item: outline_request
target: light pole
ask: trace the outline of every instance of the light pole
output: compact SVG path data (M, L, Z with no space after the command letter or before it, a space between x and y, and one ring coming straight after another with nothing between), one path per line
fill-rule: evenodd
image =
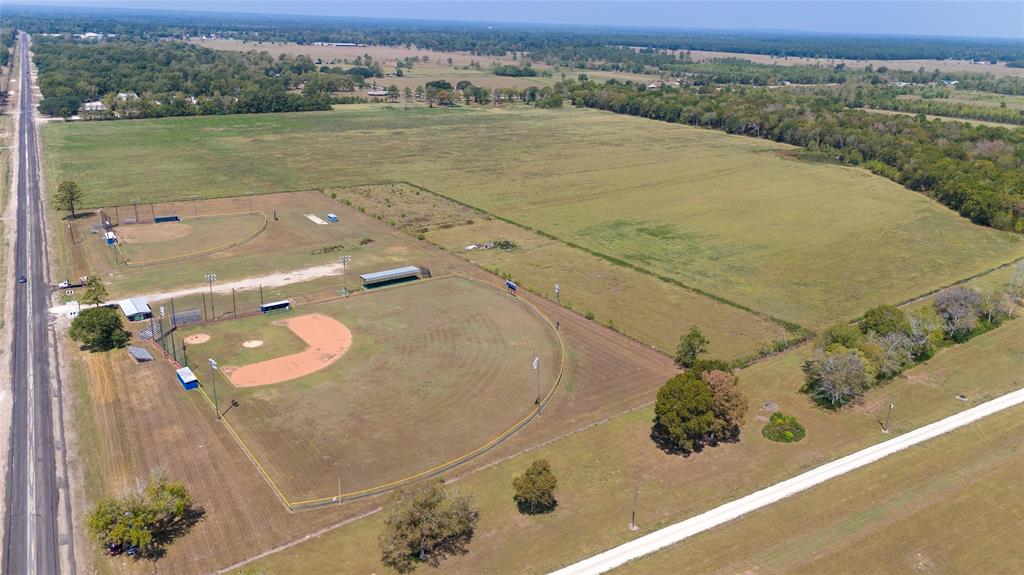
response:
M198 219L198 215L196 201L199 197L199 196L195 194L191 194L190 197L192 201L194 209L194 219Z
M560 326L559 312L560 310L560 284L555 283L554 287L554 291L556 296L556 303L555 318L556 330L558 330Z
M339 259L343 266L343 294L346 298L348 296L347 283L347 265L351 260L351 255L342 255Z
M889 433L890 429L889 427L890 423L891 416L894 406L894 399L891 395L888 406L888 410L886 419L885 424L883 427L883 433Z
M207 273L204 278L209 282L210 296L211 317L215 320L216 319L212 287L213 283L217 278L216 274L212 273Z
M253 197L254 193L252 192L248 192L247 191L246 196L248 196L249 204L249 212L252 213L253 211Z
M137 208L139 200L137 199L131 199L130 202L134 209L135 221L134 223L139 224L138 210Z
M216 361L212 358L208 358L208 362L210 366L211 370L211 382L213 393L214 403L215 407L215 411L217 415L217 420L221 419L221 415L219 409L219 405L217 393L216 388L215 377L215 373L218 369L218 365Z
M541 401L540 378L540 359L538 355L533 361L532 368L535 373L536 389L536 394L535 405L537 405L539 411Z

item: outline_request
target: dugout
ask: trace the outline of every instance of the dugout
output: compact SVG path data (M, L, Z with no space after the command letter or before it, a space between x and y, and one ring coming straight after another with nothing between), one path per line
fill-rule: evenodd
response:
M291 309L291 300L282 300L280 301L265 303L260 305L260 311L264 314L271 313L277 311L286 311Z
M185 390L189 390L196 389L199 385L199 381L189 367L183 367L183 368L176 370L177 379Z
M363 288L379 287L392 284L410 281L414 281L421 278L421 268L414 266L403 267L360 275Z
M163 216L156 216L154 219L154 223L180 222L181 220L180 216L176 215L167 215Z

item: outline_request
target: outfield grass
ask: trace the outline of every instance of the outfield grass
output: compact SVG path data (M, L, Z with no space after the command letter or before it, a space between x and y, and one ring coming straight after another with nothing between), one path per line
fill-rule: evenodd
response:
M241 404L230 412L229 421L289 500L294 502L361 490L406 477L449 461L488 443L532 411L538 382L546 395L560 373L561 351L552 328L527 305L494 287L460 278L444 278L388 288L326 303L300 306L292 311L179 328L177 338L199 333L211 336L206 343L188 345L188 362L212 394L206 358L217 358L223 371L306 349L278 320L315 313L333 317L352 331L352 344L347 353L313 374L293 380L256 387L236 388L222 377L217 377L222 408L233 398ZM265 341L262 347L245 349L242 343L253 338ZM530 367L534 357L541 357L539 377Z
M787 157L791 146L597 111L568 109L548 111L517 107L436 109L366 106L334 112L164 119L129 122L51 124L45 129L50 185L67 177L81 182L88 203L126 202L130 198L162 199L343 186L400 180L409 181L620 261L769 314L814 328L856 316L874 304L899 301L1020 256L1024 248L1020 237L976 226L927 198L859 169L799 161Z
M625 566L614 573L669 573L684 564L689 572L716 574L756 572L760 574L965 573L1024 573L1024 539L1021 532L1021 518L1024 513L1024 459L1020 454L1024 422L1024 407L1018 406L859 470Z
M545 572L711 508L890 437L880 431L890 397L896 405L891 424L893 434L903 433L1020 387L1024 358L1024 321L1017 320L960 346L944 349L927 363L914 368L904 377L868 393L860 405L834 412L820 409L798 391L803 381L800 364L805 347L740 371L740 388L750 399L751 408L740 443L717 447L687 458L661 453L649 439L652 410L644 408L476 473L453 484L464 493L472 494L480 511L480 524L467 556L447 560L442 567L445 573ZM254 565L271 573L312 572L380 573L375 544L383 519L375 515L263 559ZM559 481L557 511L548 515L532 517L519 515L512 500L511 478L537 458L548 458ZM783 412L797 416L807 429L807 437L797 444L780 444L763 439L757 431L770 412L760 407L770 400ZM638 535L628 530L635 487L640 486ZM774 522L771 527L785 533L804 529L796 518L794 524ZM928 483L935 466L922 466L913 481ZM813 510L801 510L801 517L822 518ZM742 540L729 544L745 549L750 541ZM931 524L937 532L947 528L942 521ZM739 551L734 548L730 557L740 561ZM856 522L843 525L848 530L857 530ZM967 402L955 399L959 393L967 394ZM840 537L834 532L821 537Z

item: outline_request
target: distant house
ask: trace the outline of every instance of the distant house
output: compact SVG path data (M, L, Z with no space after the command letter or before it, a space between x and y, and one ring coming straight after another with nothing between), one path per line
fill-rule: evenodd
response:
M386 98L389 94L387 90L374 89L367 91L367 96L377 98Z
M647 85L647 89L656 90L666 87L678 88L681 84L677 81L672 81L656 80Z
M131 322L141 321L152 317L152 312L147 300L144 298L134 297L121 300L118 305L125 317Z
M82 105L82 112L102 112L107 110L105 105L102 101L96 100L98 101L86 102Z
M131 91L132 92L124 92L118 93L116 97L120 101L138 100L139 96L135 92Z

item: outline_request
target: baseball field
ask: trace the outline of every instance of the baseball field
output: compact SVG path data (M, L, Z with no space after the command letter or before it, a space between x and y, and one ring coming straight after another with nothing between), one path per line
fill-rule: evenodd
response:
M432 469L485 445L520 422L534 410L538 393L546 397L562 372L562 351L553 327L527 303L492 286L459 277L428 280L376 290L325 303L301 306L289 311L179 328L175 335L186 340L188 363L199 376L208 397L213 395L208 358L218 361L218 402L238 436L290 503L363 491ZM539 358L538 370L532 369L534 358Z
M206 197L298 189L325 188L405 180L579 246L610 261L628 265L776 317L814 328L842 319L852 319L874 304L894 303L1008 261L1024 252L1020 237L976 226L927 198L863 170L794 159L791 146L591 110L502 108L412 109L367 105L320 113L164 119L131 123L47 125L45 132L50 183L69 178L81 182L90 204L121 202L140 196L157 202L196 194Z

